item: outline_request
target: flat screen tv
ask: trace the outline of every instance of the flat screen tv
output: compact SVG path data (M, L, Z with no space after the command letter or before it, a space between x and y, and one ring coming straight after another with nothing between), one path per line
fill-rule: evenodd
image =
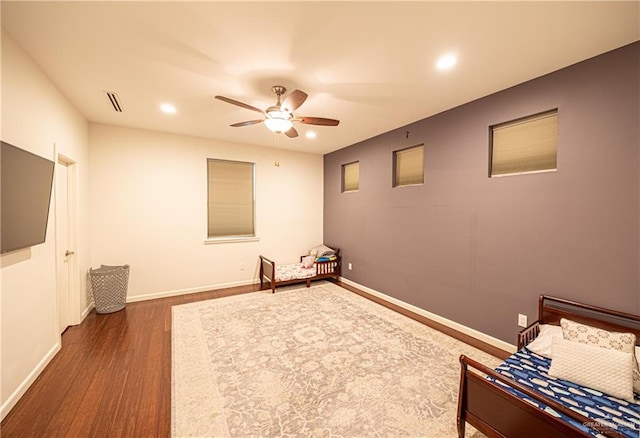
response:
M51 197L55 164L51 161L2 141L0 153L0 245L2 254L40 244L45 242Z

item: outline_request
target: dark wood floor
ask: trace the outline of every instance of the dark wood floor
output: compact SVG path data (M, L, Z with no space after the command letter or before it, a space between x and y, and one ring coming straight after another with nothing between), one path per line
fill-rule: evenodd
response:
M127 304L123 311L105 315L90 314L80 325L68 328L62 336L62 348L0 425L1 438L16 437L161 437L170 436L171 382L171 306L191 302L256 291L258 286L247 286ZM505 357L509 354L393 305L386 306L499 357ZM342 283L345 288L378 302L382 300Z
M171 382L171 306L191 302L255 291L257 287L248 286L127 304L123 311L102 315L92 312L80 325L68 328L62 336L62 348L2 422L0 428L1 438L16 437L161 437L170 436Z

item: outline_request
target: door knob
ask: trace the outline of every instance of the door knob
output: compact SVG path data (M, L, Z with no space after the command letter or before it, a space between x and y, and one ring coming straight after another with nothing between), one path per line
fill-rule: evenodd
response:
M70 255L74 254L76 252L72 251L66 250L65 255L67 258Z

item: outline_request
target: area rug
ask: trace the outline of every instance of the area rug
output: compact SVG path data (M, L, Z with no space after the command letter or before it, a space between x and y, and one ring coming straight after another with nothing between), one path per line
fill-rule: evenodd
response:
M175 306L172 315L172 435L176 437L455 437L457 397L459 381L459 355L463 353L495 367L500 361L493 357L331 283L323 283L313 287L253 293Z

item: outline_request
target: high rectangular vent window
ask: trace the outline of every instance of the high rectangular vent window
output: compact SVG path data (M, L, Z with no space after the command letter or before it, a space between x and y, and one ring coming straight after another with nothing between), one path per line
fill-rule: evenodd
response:
M532 173L557 170L558 119L558 109L497 125L491 126L490 161L490 177L509 175Z

